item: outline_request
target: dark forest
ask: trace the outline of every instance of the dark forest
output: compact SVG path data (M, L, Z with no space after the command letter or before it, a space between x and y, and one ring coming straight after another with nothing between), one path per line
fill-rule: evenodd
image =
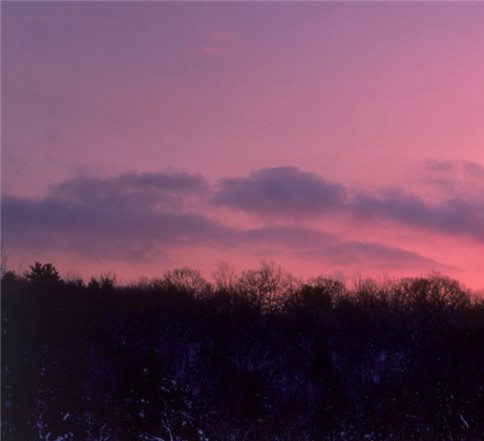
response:
M237 274L229 267L221 264L210 283L198 271L186 268L169 271L162 278L121 285L112 274L96 278L63 280L53 265L36 263L22 275L6 271L1 280L2 332L2 440L7 441L246 441L412 440L483 441L484 425L484 299L452 279L436 273L425 277L378 281L357 277L350 287L337 280L320 277L303 283L273 264L262 263L260 267Z

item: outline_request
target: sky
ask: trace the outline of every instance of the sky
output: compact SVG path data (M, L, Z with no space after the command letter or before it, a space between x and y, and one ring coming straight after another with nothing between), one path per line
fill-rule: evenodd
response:
M36 261L54 263L64 277L81 276L85 278L113 272L123 281L162 276L166 270L183 267L199 269L208 279L221 261L239 271L272 261L299 277L325 276L350 282L357 277L421 277L435 270L478 290L484 285L484 2L91 2L1 2L1 114L2 246L8 269L21 273Z

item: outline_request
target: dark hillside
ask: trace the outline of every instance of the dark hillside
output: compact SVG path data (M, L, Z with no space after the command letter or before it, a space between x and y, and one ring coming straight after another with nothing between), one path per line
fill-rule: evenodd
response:
M269 265L242 274L235 282L210 285L195 270L181 269L166 274L164 278L128 286L118 286L113 278L92 279L86 286L82 280L66 281L59 278L53 266L37 265L22 277L9 272L2 277L2 440L7 441L31 440L128 441L133 440L161 441L370 440L483 441L484 426L484 302L456 282L440 275L382 283L362 279L351 290L339 282L321 278L301 285L282 270Z

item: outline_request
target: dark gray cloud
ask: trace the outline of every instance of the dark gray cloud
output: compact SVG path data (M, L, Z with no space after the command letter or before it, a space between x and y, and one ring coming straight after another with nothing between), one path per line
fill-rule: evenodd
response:
M2 226L4 237L12 247L36 246L46 248L63 248L89 255L101 252L124 258L136 258L157 244L175 245L217 242L228 232L224 227L200 214L184 211L184 197L207 192L209 187L202 177L180 173L141 174L129 173L117 177L105 179L82 177L67 180L52 189L47 196L39 200L33 200L6 195L2 199Z
M312 173L304 172L295 167L278 167L258 170L250 173L247 178L227 178L220 181L213 199L214 204L261 215L282 215L294 217L317 215L337 208L344 204L346 197L346 189L341 185L327 182Z
M484 193L459 192L450 180L445 181L446 198L435 202L430 202L416 195L406 193L401 189L385 189L378 192L353 191L339 184L326 181L314 174L301 171L295 167L282 167L255 171L244 178L227 178L220 181L213 199L214 204L265 217L271 217L279 219L308 218L336 212L345 213L350 216L361 217L363 222L367 219L386 219L401 224L447 234L465 235L484 242ZM459 171L477 177L484 176L484 169L477 163L459 162L430 161L427 165L429 169L447 174Z
M203 176L184 173L128 173L108 178L77 177L60 183L41 199L28 199L5 194L2 199L2 241L7 248L31 251L35 256L35 250L69 253L95 260L101 258L139 263L152 261L162 254L167 256L182 249L218 249L222 259L241 253L272 259L282 256L339 268L371 268L385 271L428 268L447 270L439 262L409 250L371 240L349 240L321 229L307 228L303 222L294 223L306 216L314 221L319 215L330 216L335 213L366 224L383 219L403 225L454 235L465 235L484 243L484 203L482 199L457 195L431 203L417 195L405 193L402 189L388 189L377 192L354 191L292 167L257 170L245 178L227 178L220 181L214 192ZM212 203L264 217L263 225L258 228L236 228L226 225L218 210L211 212ZM480 175L479 167L470 168L473 175ZM439 173L449 173L448 167L439 167Z
M351 209L355 215L362 215L366 217L385 218L407 225L443 233L467 235L480 241L484 241L484 203L466 200L458 197L450 198L441 202L435 203L427 202L417 196L409 195L398 189L391 189L375 194L360 193L355 196L351 204Z
M3 197L2 225L6 238L15 245L68 248L74 246L77 250L87 254L101 250L106 251L111 248L114 254L119 254L118 243L126 247L124 254L129 254L133 248L148 249L151 244L162 244L167 247L186 245L194 246L205 245L236 247L240 246L255 247L260 243L273 247L282 246L296 249L312 245L315 239L321 240L325 234L299 228L287 227L270 227L261 229L239 230L224 226L222 222L211 220L201 214L173 210L171 206L156 210L153 198L133 198L129 191L116 190L111 199L102 191L108 184L102 180L88 178L73 183L68 181L57 187L52 194L38 201L7 195ZM72 191L71 197L67 198L64 191L57 191L61 188L69 187Z
M180 209L183 204L183 198L192 195L198 196L209 191L209 185L201 175L192 175L185 173L138 173L130 172L115 177L102 179L87 177L79 177L67 180L63 182L52 190L51 197L73 204L101 204L108 203L110 209L117 205L118 210L123 208L128 200L130 209L138 205L142 206L154 204L163 204L164 208Z
M95 201L72 205L63 201L47 198L40 201L33 201L7 196L3 199L2 216L2 224L4 243L11 248L59 250L90 256L99 256L140 261L153 249L160 246L167 247L219 244L231 232L218 223L214 222L200 214L155 210L152 206L134 201L128 195L124 202L119 198L111 204L107 201L102 205Z

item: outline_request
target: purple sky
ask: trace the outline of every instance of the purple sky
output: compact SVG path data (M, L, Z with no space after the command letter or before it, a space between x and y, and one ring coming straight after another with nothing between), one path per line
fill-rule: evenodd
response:
M86 278L108 271L116 272L121 280L160 276L168 269L185 266L201 269L208 278L220 260L239 268L256 267L262 259L274 261L300 277L323 275L350 281L355 276L420 276L437 269L475 288L484 288L484 3L462 2L43 2L2 2L2 243L11 270L23 271L36 260L53 262L64 276L77 273Z

